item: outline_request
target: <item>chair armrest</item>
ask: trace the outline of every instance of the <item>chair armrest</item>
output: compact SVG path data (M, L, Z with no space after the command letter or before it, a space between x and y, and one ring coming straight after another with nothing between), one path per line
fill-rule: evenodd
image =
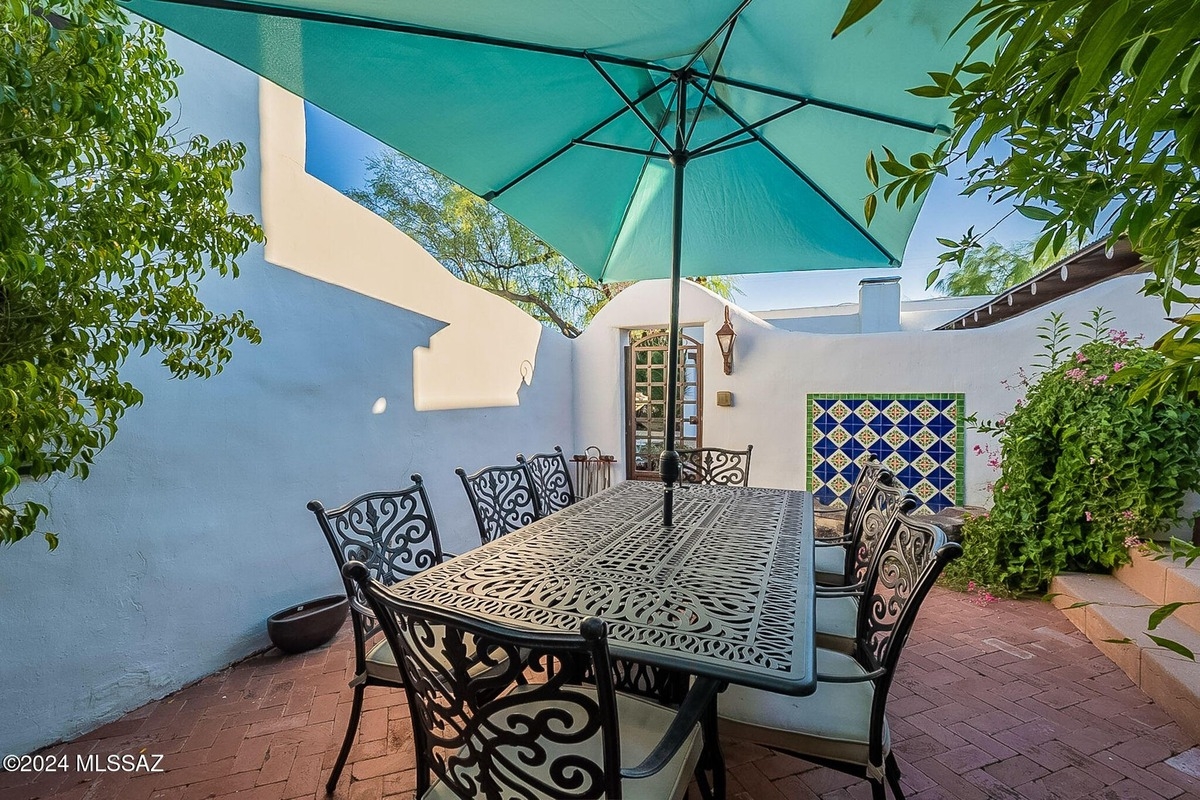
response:
M850 544L850 540L844 537L834 539L815 539L814 542L816 546L836 546L843 547L848 544Z
M852 584L854 585L836 587L832 586L815 586L815 592L818 597L856 597L861 598L864 592L862 584Z
M679 708L674 719L660 741L638 766L620 769L622 777L633 779L648 777L660 771L675 755L699 722L702 716L716 700L716 695L721 686L721 682L708 678L696 678Z
M854 676L838 675L824 675L818 672L816 676L818 682L833 683L855 683L868 681L872 681L887 674L886 670L882 668L877 669Z
M442 557L442 564L449 560L458 557L458 554L454 553L447 552L443 552Z

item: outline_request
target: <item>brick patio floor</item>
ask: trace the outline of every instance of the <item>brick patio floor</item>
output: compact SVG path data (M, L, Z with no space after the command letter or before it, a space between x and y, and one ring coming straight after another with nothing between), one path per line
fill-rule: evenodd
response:
M903 786L911 800L995 798L1200 798L1200 781L1163 762L1192 747L1174 723L1046 602L1004 601L981 608L968 597L936 588L927 600L901 662L888 709L894 744L903 772ZM63 800L231 798L261 800L324 797L323 784L345 730L351 695L345 683L353 670L349 624L332 645L300 656L283 656L273 650L233 666L71 742L41 752L66 757L71 770L53 774L0 773L0 799L53 798ZM413 797L415 770L407 705L401 692L369 688L357 742L334 797L349 800ZM730 796L736 800L846 800L871 797L866 782L734 740L723 742L730 771ZM89 773L76 771L77 756L143 753L162 756L160 774Z

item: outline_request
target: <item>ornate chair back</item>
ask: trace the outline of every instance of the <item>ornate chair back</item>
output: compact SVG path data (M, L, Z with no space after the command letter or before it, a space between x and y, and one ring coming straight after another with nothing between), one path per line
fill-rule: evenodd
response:
M604 622L594 617L584 621L579 634L541 633L518 629L436 608L400 600L367 576L366 569L351 565L344 569L374 607L405 672L418 761L417 797L425 796L431 776L458 798L536 797L615 798L621 797L620 740ZM586 664L596 683L584 687L575 682L581 664ZM524 686L516 683L526 669L542 673Z
M333 510L326 510L320 501L313 500L308 504L327 540L339 569L350 561L363 562L373 578L385 584L393 583L420 572L445 560L437 527L420 474L412 474L413 485L405 489L364 494ZM363 657L365 643L379 631L374 615L354 583L342 576L350 600L358 658Z
M939 528L909 515L917 504L916 498L906 497L893 513L883 534L881 549L867 574L864 594L859 603L855 657L867 672L878 670L872 707L870 742L872 764L882 763L884 712L894 670L923 600L947 563L962 554L961 545L949 541Z
M861 584L865 579L871 564L878 552L887 526L906 498L916 501L914 496L904 491L892 478L889 472L883 470L877 473L877 479L871 482L867 490L861 494L861 500L856 510L857 528L849 533L851 537L846 549L847 555L844 574L848 585Z
M882 480L890 486L896 483L894 475L872 456L868 456L860 465L860 469L851 488L843 523L843 539L852 540L859 524L859 520L868 507L876 484Z
M371 577L383 583L393 583L440 563L445 557L434 518L420 474L412 474L413 485L406 489L365 494L336 509L328 510L316 499L308 504L324 534L340 569L350 562L359 563ZM327 793L333 792L354 742L363 704L364 689L367 685L396 687L403 686L403 679L387 641L379 636L381 629L375 615L356 582L350 580L343 571L342 576L351 605L356 660L353 701L342 746L326 784Z
M542 515L547 515L564 509L574 503L576 498L567 461L560 446L556 446L552 453L539 453L526 458L522 454L517 454L517 462L527 467Z
M539 504L529 469L523 463L512 466L498 466L486 467L469 476L461 467L455 470L461 479L476 520L481 540L484 544L516 530L544 516Z
M707 447L677 451L681 462L681 482L706 485L748 486L753 445L747 445L747 449L739 451L712 447Z

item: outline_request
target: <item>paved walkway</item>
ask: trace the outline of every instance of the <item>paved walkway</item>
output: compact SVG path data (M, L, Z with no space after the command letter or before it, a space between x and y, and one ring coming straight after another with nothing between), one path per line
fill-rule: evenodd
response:
M1004 601L980 607L969 597L938 589L928 599L903 657L889 706L893 737L910 800L997 798L1200 798L1200 780L1164 762L1184 752L1183 765L1200 774L1200 756L1176 725L1047 603ZM43 751L44 755L65 756L70 769L62 773L0 774L0 799L147 800L324 798L323 783L345 729L351 694L345 683L353 668L348 624L332 645L301 656L282 656L275 650L253 657L75 740ZM358 741L335 795L340 800L411 799L416 780L407 705L400 692L369 688ZM871 797L866 782L731 739L724 743L730 770L730 796L736 800L846 800ZM77 757L123 755L162 756L159 773L79 772Z

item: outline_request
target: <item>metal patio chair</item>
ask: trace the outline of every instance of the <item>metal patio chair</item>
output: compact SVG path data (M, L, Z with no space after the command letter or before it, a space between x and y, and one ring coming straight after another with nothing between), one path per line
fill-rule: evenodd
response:
M314 500L308 504L328 542L340 570L349 561L362 562L373 578L386 583L393 583L442 562L447 556L442 549L438 531L421 476L412 474L413 485L404 489L364 494L333 510L326 510L321 502ZM404 683L393 652L373 612L355 583L342 576L350 602L355 644L355 674L349 685L354 687L353 702L344 741L326 786L327 793L333 791L355 739L366 686L403 687Z
M818 540L814 555L815 580L819 586L844 586L855 581L852 574L864 531L862 523L868 510L874 507L886 511L888 503L898 498L902 492L893 474L872 458L862 464L860 471L851 489L849 502L844 514L842 534L839 538ZM886 487L889 491L880 492L880 487Z
M358 564L350 564L342 571L356 584L377 613L408 677L408 698L414 729L417 761L416 796L422 800L523 797L604 798L659 798L677 800L685 795L704 748L699 720L712 705L718 683L710 680L697 680L678 712L614 690L611 679L606 624L596 617L584 620L578 633L537 632L397 598ZM522 685L517 678L527 670L542 674ZM592 675L593 683L580 683L581 665ZM495 667L481 678L480 665ZM533 654L526 666L521 654Z
M524 463L511 466L493 466L483 468L469 475L461 467L454 470L462 482L476 519L481 541L484 544L519 529L544 516L538 501L530 471Z
M885 532L881 553L868 572L864 600L859 606L855 647L851 655L818 648L817 655L818 687L812 695L794 698L732 685L719 699L721 735L752 742L869 780L874 800L886 798L885 780L898 800L903 800L899 767L892 749L885 712L888 693L898 659L921 604L945 564L961 554L961 545L948 541L940 529L903 513L896 513Z
M542 516L565 509L577 500L567 461L560 446L555 446L554 451L549 453L538 453L527 458L521 454L516 455L518 463L527 467Z
M712 447L705 447L678 451L681 469L681 483L707 485L748 486L753 445L747 445L745 450L734 450Z

